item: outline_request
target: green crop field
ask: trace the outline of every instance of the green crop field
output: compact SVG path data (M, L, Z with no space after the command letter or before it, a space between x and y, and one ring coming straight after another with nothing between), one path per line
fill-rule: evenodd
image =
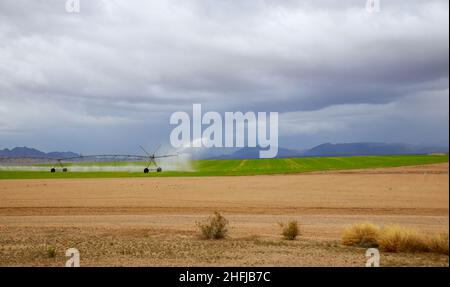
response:
M316 171L357 169L373 168L392 167L414 165L418 165L449 162L448 155L397 155L393 156L362 156L340 157L317 157L295 158L269 159L224 160L195 160L191 162L192 171L164 171L161 173L152 172L146 175L141 171L137 172L121 171L79 171L75 172L70 170L71 166L114 166L118 167L127 165L140 166L144 167L145 163L141 162L107 162L67 164L65 165L70 171L66 173L60 172L53 173L41 170L37 171L15 170L0 170L0 179L28 179L51 178L109 178L132 177L160 177L183 176L234 176L268 174L281 174L300 173ZM48 165L38 165L41 167L50 166Z

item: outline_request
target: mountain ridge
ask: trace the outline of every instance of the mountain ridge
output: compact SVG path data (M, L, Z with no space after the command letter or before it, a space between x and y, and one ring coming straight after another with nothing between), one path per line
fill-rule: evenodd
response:
M298 157L309 157L332 156L358 156L381 155L396 155L419 154L442 153L448 153L448 147L432 146L423 146L400 143L392 143L360 142L358 143L339 143L335 144L331 143L325 143L303 151L299 150L280 148L277 158ZM259 158L259 148L249 148L247 147L230 154L208 158L211 159L240 159Z
M279 147L277 158L302 157L339 156L353 156L376 155L394 155L444 153L448 153L449 148L441 146L423 146L400 143L380 143L360 142L358 143L324 143L306 150L302 150L290 149ZM80 154L70 151L63 152L55 151L46 153L34 148L24 147L15 147L11 149L6 148L0 151L0 157L17 158L25 157L42 158L60 159L80 156ZM196 159L246 159L259 158L259 153L261 149L257 147L253 148L246 147L224 154L215 154L207 153L203 155L192 157Z
M25 157L40 158L63 159L61 158L75 157L79 156L79 154L69 151L64 152L54 151L46 153L41 151L34 148L30 148L25 146L23 147L15 147L11 149L6 148L0 151L0 157L17 158Z

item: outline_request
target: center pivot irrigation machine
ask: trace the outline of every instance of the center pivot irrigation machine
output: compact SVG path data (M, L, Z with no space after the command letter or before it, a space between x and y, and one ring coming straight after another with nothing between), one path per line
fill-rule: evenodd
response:
M176 154L156 155L156 152L159 150L160 146L159 144L152 154L148 153L141 145L140 147L146 155L125 155L115 154L85 155L81 155L73 157L59 158L31 157L23 157L1 158L4 160L20 161L33 160L45 161L53 163L50 169L50 173L54 173L59 170L63 172L68 172L69 170L66 164L73 163L87 160L96 162L101 161L105 162L110 161L141 161L146 164L143 170L144 173L148 173L151 171L162 172L162 168L158 165L156 160L162 158L174 157L179 155L178 153Z

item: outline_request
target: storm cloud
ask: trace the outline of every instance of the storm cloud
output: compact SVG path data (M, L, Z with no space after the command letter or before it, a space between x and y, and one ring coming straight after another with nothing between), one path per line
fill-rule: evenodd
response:
M364 0L332 1L271 1L267 0L233 1L148 1L142 0L120 1L80 0L81 13L67 13L64 0L2 0L0 7L0 148L26 145L48 150L72 150L81 152L116 151L136 151L138 144L151 145L169 140L169 114L180 110L189 111L194 103L201 103L206 110L225 111L274 111L280 113L280 146L303 148L326 142L377 141L423 144L448 144L449 98L449 4L447 0L381 1L381 12L367 13Z

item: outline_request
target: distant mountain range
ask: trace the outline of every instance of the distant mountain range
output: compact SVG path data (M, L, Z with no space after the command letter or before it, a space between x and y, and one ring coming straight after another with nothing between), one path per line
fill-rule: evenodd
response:
M306 156L343 156L366 155L385 155L408 154L417 154L440 153L448 153L448 147L427 147L398 143L349 143L335 144L325 143L327 144L322 144L306 151L303 155Z
M245 147L247 148L242 148L230 154L224 154L222 155L209 157L208 159L244 159L259 158L259 154L260 150L259 148L253 148ZM283 158L296 157L302 156L302 152L297 150L283 148L279 148L278 151L277 157L279 158Z
M7 149L0 150L0 157L12 157L21 158L25 157L40 158L45 158L58 159L62 158L75 157L79 156L79 154L73 152L67 151L69 152L52 152L46 153L33 148L23 147L16 147L12 149L11 150Z
M343 143L337 144L325 143L304 151L283 148L279 148L277 158L296 157L308 157L331 156L347 156L370 155L391 155L414 154L447 153L449 150L448 146L446 147L440 147L420 146L397 143ZM259 148L243 148L229 154L218 156L210 157L210 159L240 159L259 158Z
M299 157L339 156L377 155L391 155L414 154L448 153L449 147L439 147L421 146L397 143L341 143L337 144L325 143L304 151L284 148L278 148L278 158ZM235 148L222 149L218 148L206 149L202 149L202 153L195 154L195 148L185 152L193 152L192 158L197 159L244 159L259 158L259 148L250 148L247 147L239 149ZM17 157L50 158L55 159L75 157L80 155L71 151L63 152L52 152L46 153L33 148L23 147L16 147L10 150L6 149L0 150L0 157ZM223 154L218 153L223 152Z

